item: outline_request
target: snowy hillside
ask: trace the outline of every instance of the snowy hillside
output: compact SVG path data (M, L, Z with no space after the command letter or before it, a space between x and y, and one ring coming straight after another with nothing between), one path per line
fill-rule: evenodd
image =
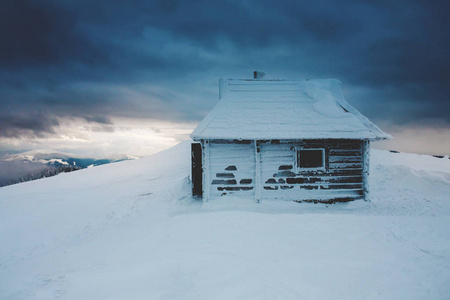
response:
M375 151L371 155L371 202L358 201L333 205L267 201L257 204L250 200L232 201L226 198L202 204L190 200L190 188L187 178L190 172L190 142L183 142L175 147L144 159L121 162L0 188L0 299L272 299L450 299L450 159Z

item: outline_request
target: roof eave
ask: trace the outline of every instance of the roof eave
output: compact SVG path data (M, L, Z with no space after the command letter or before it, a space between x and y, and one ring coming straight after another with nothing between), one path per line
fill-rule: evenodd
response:
M378 141L385 140L389 140L393 138L392 136L388 134L381 136L364 136L366 137L358 136L353 137L347 136L316 136L318 137L310 136L304 136L302 137L298 136L294 137L278 136L265 136L267 137L261 136L225 136L203 135L197 135L191 134L190 138L195 141L204 140L210 140L214 139L219 140L317 140L336 139L361 140Z

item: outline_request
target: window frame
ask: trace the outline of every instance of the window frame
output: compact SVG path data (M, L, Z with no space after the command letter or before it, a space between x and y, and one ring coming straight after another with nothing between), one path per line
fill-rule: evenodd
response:
M326 171L326 159L325 161L326 155L325 157L326 149L324 148L311 148L301 147L297 147L296 146L295 151L296 156L295 157L296 161L295 166L297 171ZM322 151L322 166L320 167L308 168L304 168L300 167L301 156L300 152L305 150L315 150Z

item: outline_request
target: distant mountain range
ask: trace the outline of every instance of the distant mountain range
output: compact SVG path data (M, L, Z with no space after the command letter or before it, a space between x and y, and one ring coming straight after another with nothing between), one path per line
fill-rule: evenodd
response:
M70 172L86 168L125 160L136 159L135 157L125 156L98 159L94 158L82 157L72 154L56 152L40 151L29 151L15 154L6 153L0 156L0 187L17 183L56 175L62 172Z

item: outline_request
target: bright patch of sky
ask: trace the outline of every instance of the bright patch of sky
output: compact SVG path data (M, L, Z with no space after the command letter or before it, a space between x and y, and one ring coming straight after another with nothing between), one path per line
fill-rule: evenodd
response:
M61 120L60 125L56 128L54 133L45 135L40 137L14 138L4 138L0 139L3 149L7 151L15 150L38 149L51 149L58 152L72 153L80 156L100 158L127 155L134 157L143 157L173 146L182 140L186 140L196 124L194 123L181 123L162 121L144 119L144 120L124 118L116 118L112 119L113 124L106 125L94 123L95 124L88 123L84 120L75 118L68 120Z

